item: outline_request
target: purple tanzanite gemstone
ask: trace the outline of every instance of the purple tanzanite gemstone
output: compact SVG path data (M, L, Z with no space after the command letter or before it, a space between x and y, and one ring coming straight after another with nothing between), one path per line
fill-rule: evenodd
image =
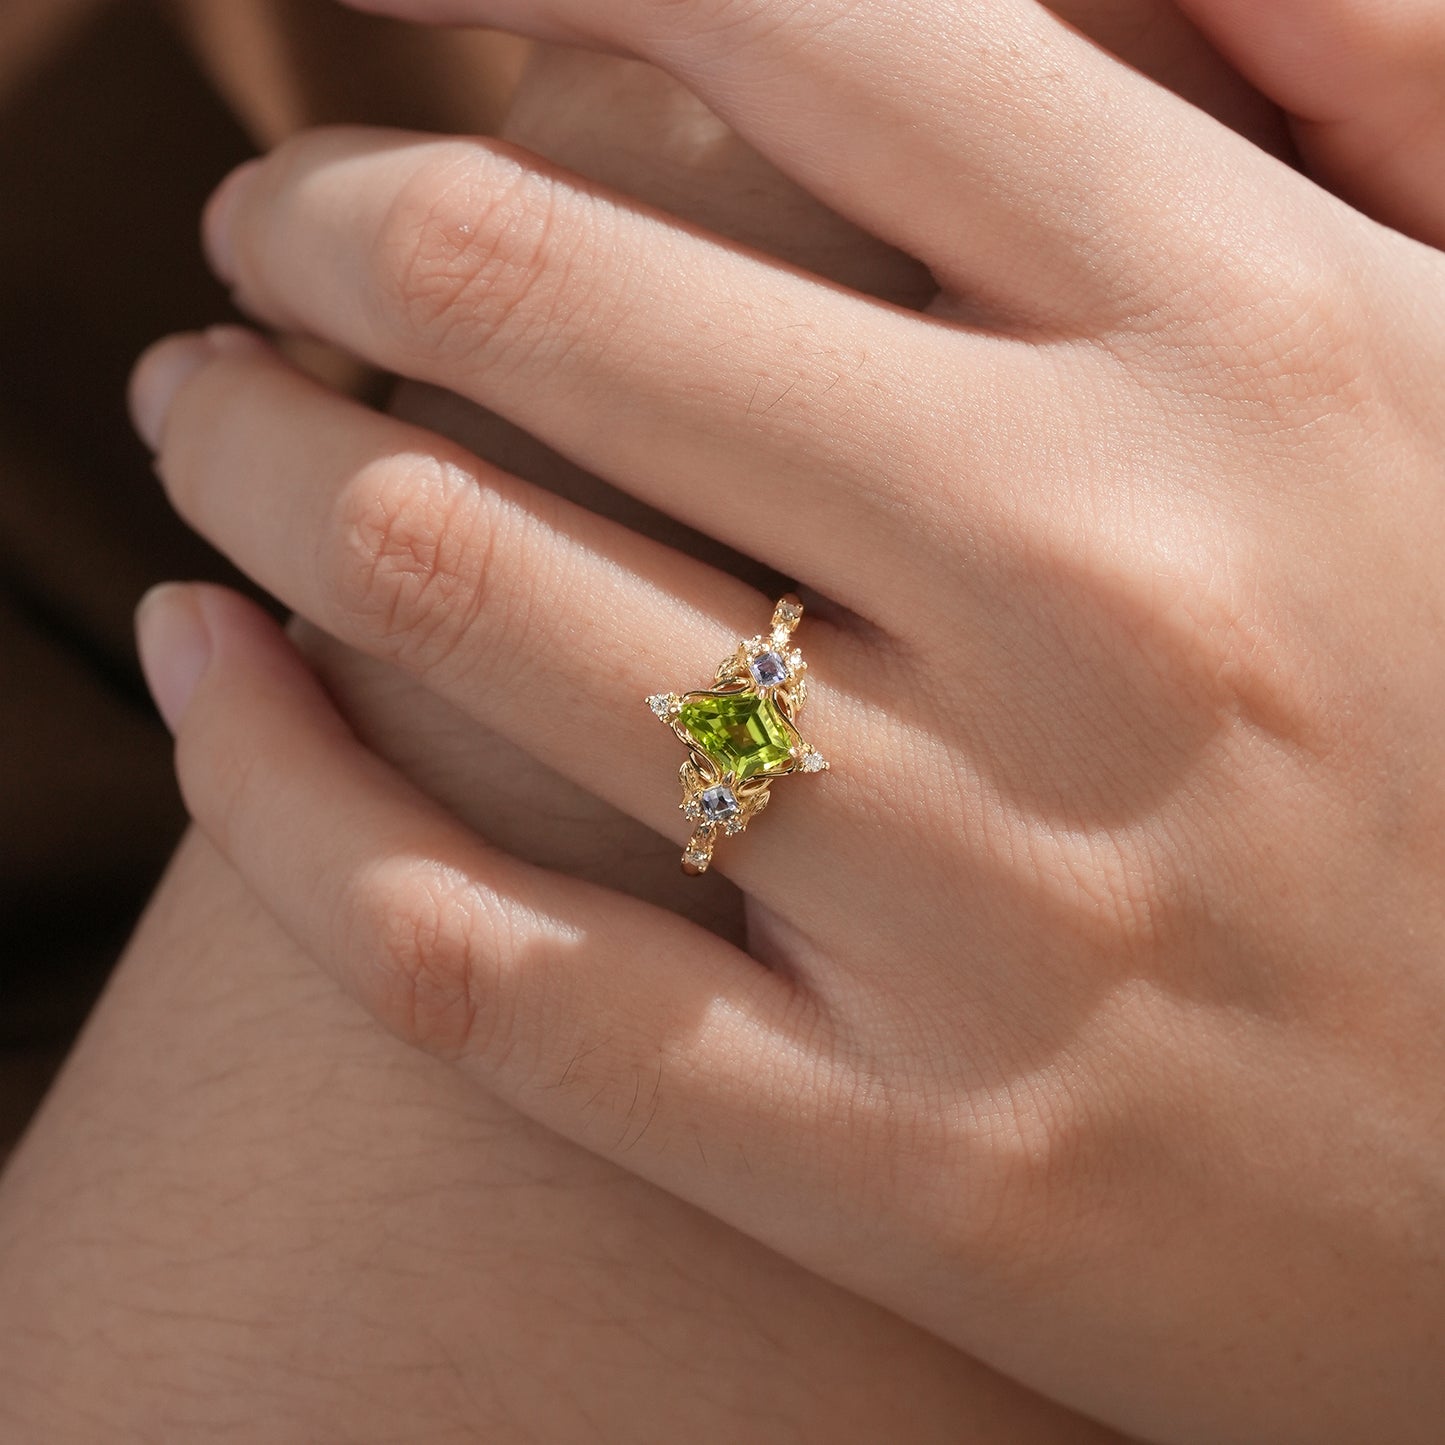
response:
M777 652L768 650L750 660L750 671L756 683L761 687L770 687L777 686L788 678L788 669L783 659Z
M732 790L725 786L715 786L704 791L699 798L704 819L709 822L723 822L737 815L740 810L739 802Z

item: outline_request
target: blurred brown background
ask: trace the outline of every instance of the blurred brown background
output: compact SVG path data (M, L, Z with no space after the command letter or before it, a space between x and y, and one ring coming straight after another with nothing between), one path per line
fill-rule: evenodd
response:
M124 383L135 354L160 334L225 318L226 298L204 270L196 239L198 211L210 189L231 165L304 124L344 120L448 130L486 130L497 122L522 60L517 44L494 36L429 33L363 17L319 0L0 0L0 792L0 1160L22 1130L105 979L182 826L167 737L149 705L133 655L130 613L148 585L170 577L227 577L225 565L171 517L124 413Z

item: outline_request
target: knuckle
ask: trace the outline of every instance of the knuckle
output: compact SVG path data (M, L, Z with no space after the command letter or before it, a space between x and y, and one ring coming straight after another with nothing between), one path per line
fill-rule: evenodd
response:
M1051 1264L1075 1242L1088 1214L1087 1203L1103 1160L1111 1154L1109 1110L1062 1070L1035 1078L1014 1078L990 1091L977 1105L978 1131L973 1141L982 1153L979 1208L971 1241L977 1258L1002 1260L1006 1269L1033 1269L1043 1262Z
M1272 419L1314 422L1321 404L1349 404L1361 380L1359 346L1369 302L1361 293L1361 277L1351 261L1354 248L1305 242L1280 246L1261 245L1218 268L1216 289L1205 322L1213 327L1216 344L1211 359L1227 393L1268 407Z
M1318 256L1305 257L1284 276L1268 275L1251 310L1253 323L1241 326L1244 355L1268 381L1285 384L1290 394L1299 394L1301 381L1309 392L1336 392L1351 381L1359 371L1354 345L1364 307L1348 269Z
M910 1093L893 1098L891 1166L874 1171L882 1185L875 1206L906 1233L927 1238L935 1251L972 1273L1027 1267L1071 1228L1071 1214L1086 1160L1100 1141L1096 1106L1076 1088L1049 1076L976 1080L967 1089L945 1068L934 1077L917 1079Z
M1144 307L1108 345L1117 358L1162 396L1182 396L1196 406L1203 395L1218 403L1211 414L1233 434L1244 428L1284 433L1315 427L1324 419L1350 416L1359 403L1371 401L1366 353L1375 288L1372 269L1332 198L1319 196L1312 226L1248 227L1211 247L1208 267L1174 258L1172 276L1191 278L1175 284L1167 304Z
M396 331L402 348L419 348L429 358L486 347L493 360L514 345L522 345L549 319L567 272L567 260L558 241L558 188L553 180L496 150L458 143L439 147L398 192L380 229L378 271L383 283L377 293L383 327Z
M412 1045L444 1057L493 1055L504 1025L503 988L509 949L504 925L468 880L435 863L409 862L384 866L360 883L352 900L343 946L372 957L378 965L371 973L371 995L367 1000L383 1024Z
M451 665L486 616L497 520L491 496L467 470L434 455L388 456L361 471L342 492L335 526L325 532L333 551L321 564L345 623L411 670L435 673Z

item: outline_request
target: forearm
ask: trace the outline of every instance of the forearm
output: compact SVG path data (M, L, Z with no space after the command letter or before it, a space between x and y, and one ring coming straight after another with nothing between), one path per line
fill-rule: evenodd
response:
M208 846L193 838L183 847L79 1047L0 1188L0 1418L14 1438L133 1440L165 1432L185 1438L317 1439L483 1439L772 1440L1084 1440L1087 1429L892 1318L825 1285L677 1202L531 1125L436 1062L396 1044L297 955Z

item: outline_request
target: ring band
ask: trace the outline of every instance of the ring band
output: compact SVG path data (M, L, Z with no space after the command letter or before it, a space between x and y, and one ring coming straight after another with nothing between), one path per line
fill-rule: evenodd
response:
M679 772L684 794L679 808L696 826L681 858L684 873L699 876L708 870L719 834L739 835L768 804L771 785L779 776L827 771L828 763L800 734L795 721L807 698L806 664L792 640L803 613L802 602L791 593L776 603L769 635L745 640L718 666L713 689L650 696L646 704L690 750Z

